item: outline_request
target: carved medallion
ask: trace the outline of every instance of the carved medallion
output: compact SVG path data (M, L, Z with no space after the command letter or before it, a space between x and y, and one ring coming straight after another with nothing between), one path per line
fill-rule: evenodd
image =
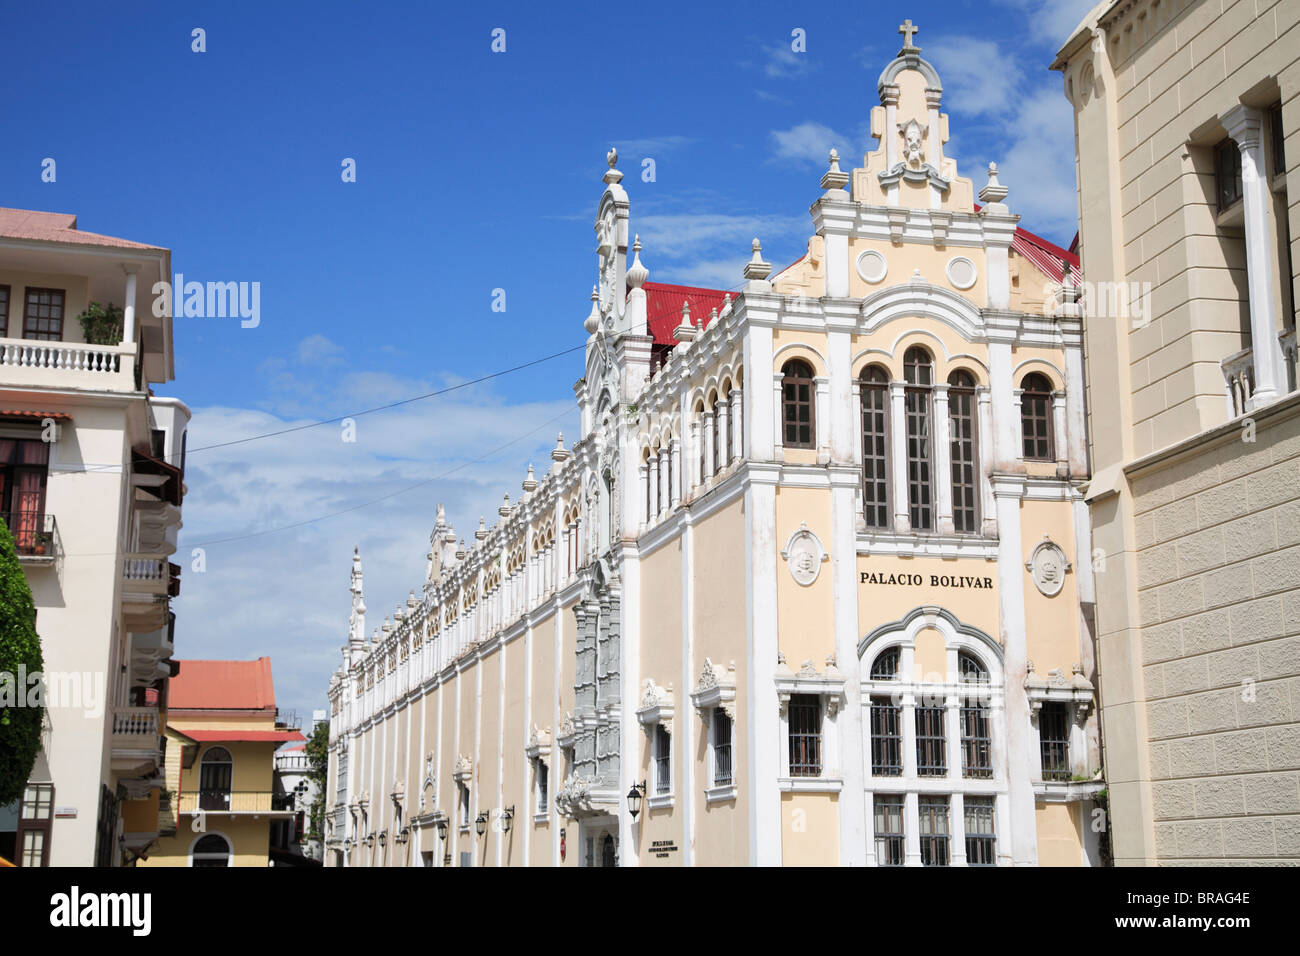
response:
M803 587L811 586L819 575L822 563L829 559L818 537L801 522L800 529L792 534L780 555L786 561L790 572L795 581Z
M1030 571L1036 586L1043 595L1050 597L1057 595L1063 587L1065 574L1069 571L1071 566L1063 550L1044 535L1044 540L1037 545L1026 564L1026 568Z

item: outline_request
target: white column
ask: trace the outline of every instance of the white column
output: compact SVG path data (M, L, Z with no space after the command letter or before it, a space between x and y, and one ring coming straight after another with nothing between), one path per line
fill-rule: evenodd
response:
M715 472L714 452L714 411L706 410L703 417L704 422L702 431L704 466L704 476L705 480Z
M767 388L763 384L772 373L773 353L772 330L766 327L750 326L745 336L743 346L743 364L750 386L742 390L745 407L743 439L745 443L744 454L746 458L767 461L772 460L779 431L773 431L776 421L772 403L775 397L777 410L779 410L780 377L775 375L775 391Z
M908 484L905 397L905 385L901 382L890 382L890 458L893 478L892 501L894 512L894 530L901 533L911 531Z
M964 798L962 792L956 792L951 796L949 809L950 855L950 864L954 866L968 866L965 849L964 808Z
M675 507L680 504L683 496L684 480L681 449L681 441L675 437L671 442L669 455L670 455L672 480L670 484L671 506Z
M122 344L129 345L135 343L136 333L136 302L137 272L139 267L135 264L124 264L123 269L126 274L126 281L123 316L123 335Z
M908 792L905 796L903 812L903 822L905 841L905 866L921 866L920 846L919 807L918 793Z
M660 483L660 472L659 455L656 454L649 459L650 475L650 491L649 502L652 513L651 517L655 518L662 512L663 498L663 490Z
M1066 335L1065 362L1065 375L1068 460L1071 474L1077 476L1087 475L1088 468L1083 359L1080 334L1076 332Z
M1063 465L1067 463L1069 455L1067 444L1066 392L1058 390L1053 393L1053 421L1054 455L1058 463Z
M829 381L829 397L827 402L830 462L841 464L856 462L860 443L856 438L860 429L860 418L856 416L855 388L851 368L851 352L850 333L837 330L827 332L827 361ZM842 323L845 319L837 314L833 317ZM855 309L849 321L856 322ZM828 312L828 322L833 318Z
M702 484L705 469L701 462L702 456L701 434L702 430L702 417L690 422L690 438L687 450L690 478L688 482L683 478L683 497L687 495L690 490Z
M851 468L831 469L832 493L831 535L830 548L833 559L826 568L832 575L834 645L837 665L844 676L844 698L835 721L835 740L843 786L838 803L840 818L839 864L843 866L866 866L870 834L865 797L864 746L869 747L869 725L863 714L860 663L857 648L859 632L856 532L856 494L860 485L858 473Z
M830 404L830 382L826 376L816 376L814 380L814 417L815 441L819 463L824 463L830 460L830 421L831 417Z
M782 377L778 369L773 375L772 403L770 409L771 413L770 420L772 428L773 444L772 458L777 461L785 461L784 443Z
M1269 189L1262 145L1263 118L1260 110L1239 104L1222 116L1221 121L1231 138L1237 143L1241 156L1244 222L1247 259L1247 277L1255 384L1249 407L1253 409L1276 399L1286 391L1287 378L1284 361L1277 335L1279 330L1273 295L1278 283L1273 246L1270 240L1269 211L1272 200Z
M681 691L675 711L672 745L672 771L680 775L680 795L684 834L682 853L682 866L692 866L694 857L696 784L695 779L696 757L692 744L698 737L698 711L690 702L688 691L695 679L692 648L693 638L694 562L692 512L684 512L682 533L681 588Z
M643 512L641 524L644 527L649 525L652 507L649 480L649 458L639 466L639 489L643 492L639 495Z
M722 460L715 463L715 469L720 470L726 467L730 459L729 451L731 444L731 438L729 426L729 397L724 397L720 395L717 402L715 413L717 415L716 426L718 430L718 454Z
M730 396L729 438L730 458L738 458L743 456L743 390L734 386Z
M978 413L978 432L977 437L979 459L977 473L981 499L982 533L987 536L995 536L997 532L996 513L991 483L989 476L991 461L991 442L992 426L990 390L984 386L980 386L976 389Z
M937 384L933 386L934 402L934 454L935 472L933 484L936 494L937 518L936 529L944 534L954 534L953 503L951 480L951 445L948 384Z
M1007 339L990 340L988 347L990 387L992 402L993 457L991 463L994 472L1004 472L1016 470L1020 456L1016 443L1019 418L1014 396L1012 373L1011 341Z
M780 764L779 707L775 684L778 645L776 596L778 544L775 523L775 493L778 474L771 467L764 473L755 475L745 494L745 540L747 608L746 627L750 651L745 665L748 715L736 717L747 722L742 758L746 771L744 782L751 807L749 830L749 864L759 866L777 866L782 862L782 818L780 793L777 782Z
M1024 577L1021 534L1020 502L1025 486L1025 479L1003 477L996 480L994 489L1000 534L998 546L998 591L1000 623L1004 640L1004 678L1006 690L1006 746L1011 825L1010 842L1016 865L1037 865L1037 845L1035 800L1032 786L1035 751L1027 698L1023 690L1027 667L1027 641L1024 605Z
M886 169L891 171L899 161L899 151L897 129L897 109L900 91L896 85L885 86L880 92L882 102L885 107L885 122L883 136L886 146ZM887 188L887 204L898 205L898 186L895 182Z

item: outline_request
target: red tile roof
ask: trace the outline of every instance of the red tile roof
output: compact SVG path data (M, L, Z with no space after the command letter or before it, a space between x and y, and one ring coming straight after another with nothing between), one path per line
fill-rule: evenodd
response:
M42 420L48 418L58 421L72 421L72 416L65 412L49 412L25 410L12 410L2 409L0 413L0 419L30 418Z
M269 731L233 729L229 730L199 730L195 729L177 730L173 728L179 734L199 742L221 742L240 741L263 742L305 741L305 737L298 731Z
M77 226L76 215L0 207L0 238L24 239L83 245L162 251L161 247L79 230Z
M672 331L680 324L683 301L689 301L692 322L701 330L707 325L713 308L722 309L727 291L652 282L647 281L642 288L646 291L648 332L657 344L671 346L676 344ZM737 293L731 293L734 299Z
M1013 249L1018 254L1032 262L1057 282L1061 282L1064 276L1066 263L1071 267L1073 283L1077 284L1079 280L1080 259L1078 255L1066 250L1035 234L1021 227L1017 227L1013 242ZM981 208L979 204L975 204L974 209L978 212Z
M169 710L256 710L274 713L275 701L270 657L261 657L254 661L208 660L182 660L180 673L169 680L168 697Z

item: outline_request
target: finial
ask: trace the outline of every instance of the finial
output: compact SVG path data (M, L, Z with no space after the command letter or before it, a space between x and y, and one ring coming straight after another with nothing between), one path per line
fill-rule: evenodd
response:
M679 324L673 331L673 338L679 342L690 342L696 335L696 329L691 317L689 300L684 299L681 312L681 320Z
M743 274L746 279L753 280L762 280L767 278L771 271L771 265L763 260L761 255L762 249L759 239L755 237L752 242L752 259L744 266Z
M640 262L639 253L641 247L638 234L633 244L634 259L626 274L627 283L633 289L639 289L647 279L649 274L648 269Z
M719 314L722 318L730 313L732 308L732 298L729 292L724 295L723 306Z
M521 486L526 493L530 493L538 487L538 483L535 478L534 473L533 466L530 462L527 469L527 474Z
M836 148L831 148L829 152L829 168L823 175L821 179L821 188L828 190L836 190L843 189L849 182L849 174L842 171L839 166L839 156Z
M606 157L609 168L603 177L603 181L607 184L612 185L619 183L623 177L623 173L615 168L618 160L618 155L616 147L611 147Z
M486 538L488 533L486 527L484 517L480 515L480 524L475 533L475 539L481 541Z
M904 43L899 55L912 54L919 53L921 48L915 45L913 41L914 35L919 32L919 27L914 25L909 17L898 29L898 33L904 36Z
M711 323L715 321L718 317L719 313L715 306L711 311L709 322Z
M502 506L498 510L499 515L504 518L510 514L510 501L508 493L504 495Z
M459 541L458 549L456 553L457 559L463 559L467 553L464 539L462 537Z
M584 322L584 328L589 334L593 334L597 331L600 321L600 316L598 302L599 296L596 285L593 285L591 296L591 310Z
M979 192L979 200L985 204L991 204L1002 203L1008 195L1009 189L999 182L997 164L991 161L988 168L988 182Z
M557 446L552 450L551 455L552 460L556 462L561 462L569 459L569 452L565 449L563 441L563 435L562 432L557 435Z

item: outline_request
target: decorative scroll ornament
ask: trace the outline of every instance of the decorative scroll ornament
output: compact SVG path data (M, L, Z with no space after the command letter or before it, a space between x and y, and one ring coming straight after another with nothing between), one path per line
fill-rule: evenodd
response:
M829 559L818 537L808 529L805 523L801 523L800 529L793 533L781 553L781 557L787 562L790 573L798 584L805 587L813 585L819 575L821 564Z
M472 776L472 762L469 757L461 754L455 763L452 776L457 782L464 783L469 781Z
M1055 597L1063 588L1065 574L1071 569L1071 565L1062 549L1045 535L1044 540L1036 546L1025 566L1030 571L1036 586L1041 593L1049 597Z

